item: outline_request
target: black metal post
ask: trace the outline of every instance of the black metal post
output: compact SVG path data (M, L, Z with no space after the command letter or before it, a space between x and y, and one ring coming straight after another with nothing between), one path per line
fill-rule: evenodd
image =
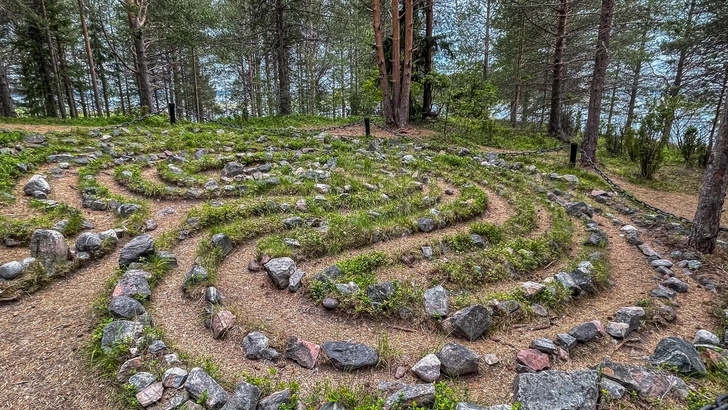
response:
M173 125L176 123L176 117L175 104L173 103L169 103L168 106L169 114L170 124Z
M365 128L365 132L366 136L370 136L370 118L366 117L364 119Z
M577 154L578 144L574 143L572 143L570 147L570 165L574 168L576 164Z

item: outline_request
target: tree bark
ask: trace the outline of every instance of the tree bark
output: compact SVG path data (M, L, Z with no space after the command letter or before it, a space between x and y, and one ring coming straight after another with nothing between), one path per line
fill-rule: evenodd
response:
M486 17L485 32L484 47L483 70L483 78L484 82L488 82L489 72L490 46L490 40L491 16L492 0L486 0Z
M590 91L590 96L587 121L585 130L582 155L581 161L583 165L589 165L589 159L596 161L596 153L602 102L605 81L608 62L608 55L614 4L614 0L603 0L600 19L594 70Z
M510 122L512 127L517 126L517 117L521 96L521 73L523 57L524 39L524 27L525 23L524 16L521 14L521 25L519 33L519 45L516 63L514 91L510 109Z
M7 75L7 69L4 63L0 61L0 115L7 117L15 117L17 116L11 92Z
M401 58L400 25L399 4L399 0L391 0L392 18L392 92L394 125L399 126L400 121L399 116L400 112L401 88Z
M410 96L412 72L413 66L412 62L413 54L413 35L414 31L413 22L413 0L405 0L405 19L404 42L404 63L402 77L402 83L400 92L400 96L398 120L398 126L401 128L407 126L409 121Z
M434 0L426 0L425 12L426 18L425 41L426 45L424 61L424 73L425 77L423 95L422 118L426 119L430 117L432 109L433 93L433 85L431 80L429 77L432 72L433 67L434 47L434 39L433 35L434 25L434 15L433 8ZM487 62L484 69L487 74ZM486 60L488 51L486 45Z
M548 135L559 140L564 140L562 122L562 79L564 72L564 63L563 58L565 49L566 29L567 19L570 5L568 0L560 0L560 6L557 12L557 33L554 50L554 57L551 96L550 114Z
M279 90L278 88L279 110L279 115L291 115L290 75L288 64L288 49L286 28L284 20L284 5L282 0L276 0L275 4L276 12L277 48L278 78Z
M715 248L716 241L719 231L721 217L728 181L728 106L723 111L715 147L712 151L704 177L703 186L700 193L698 206L695 215L688 243L692 247L703 253L712 253Z
M95 69L86 21L84 10L83 0L77 0L79 10L81 26L88 63L95 103L97 112L99 116L102 114L102 108L98 88Z
M196 120L199 122L202 122L202 109L199 94L198 73L198 69L197 58L194 47L191 51L192 57L192 66L193 88Z
M62 82L59 70L57 58L52 41L49 23L45 4L45 0L41 0L42 17L44 21L46 38L49 53L51 60L51 65L55 80L56 95L60 114L64 120L67 116L65 106L63 99L63 95L61 83Z
M380 82L380 86L382 93L382 108L386 125L391 126L396 125L393 114L392 102L390 92L390 88L383 46L383 38L381 24L381 13L380 0L373 0L373 21L377 60Z
M682 45L679 54L674 82L670 88L668 94L673 100L680 94L687 56L689 41L685 41L686 44ZM695 14L696 0L691 0L688 12L684 38L681 40L686 40L687 37L692 35L694 14ZM674 109L671 105L670 113L665 120L663 132L663 138L667 137L668 141L671 134L674 121Z
M724 101L726 89L728 85L728 64L725 64L724 67L726 71L724 77L722 84L715 115L711 125L711 130L709 136L709 140L706 151L704 161L707 165L711 152L713 148L715 132L716 128L718 124L720 115L722 111L722 106Z
M142 29L146 17L139 14L143 8L143 4L137 3L145 0L127 0L128 14L128 21L132 37L135 54L136 68L136 77L139 90L140 106L150 109L152 105L152 97L146 53L146 49Z

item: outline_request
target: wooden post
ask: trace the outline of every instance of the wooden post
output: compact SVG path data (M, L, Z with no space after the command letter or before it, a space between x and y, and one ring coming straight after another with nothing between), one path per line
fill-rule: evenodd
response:
M572 143L570 147L570 165L575 168L577 155L578 144L574 143Z
M168 108L169 114L170 124L173 125L176 123L176 116L175 105L174 103L170 103L168 104Z
M365 117L364 119L365 129L365 134L366 136L370 136L371 135L370 128L370 119L369 117Z

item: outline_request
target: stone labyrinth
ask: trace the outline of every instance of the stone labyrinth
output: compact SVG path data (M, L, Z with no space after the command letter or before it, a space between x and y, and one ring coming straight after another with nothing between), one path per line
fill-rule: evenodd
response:
M595 174L566 168L564 152L535 156L500 156L477 147L452 147L430 140L387 135L363 137L291 128L231 130L202 124L171 127L139 126L48 135L2 134L2 157L12 183L2 210L0 321L5 346L0 369L14 376L1 383L3 408L86 408L84 394L73 397L47 386L66 379L74 389L96 388L119 408L192 409L393 408L415 406L466 409L593 409L620 402L638 409L658 405L680 409L705 380L701 376L728 361L718 318L711 316L722 282L695 254L670 245L669 239L686 235L686 227L643 212L610 191ZM38 360L61 363L36 373L31 340L38 338L40 346L56 343L69 351L43 350Z

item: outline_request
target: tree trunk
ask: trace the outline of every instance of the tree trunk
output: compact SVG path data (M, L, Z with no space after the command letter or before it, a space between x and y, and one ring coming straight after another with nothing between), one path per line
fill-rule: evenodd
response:
M7 75L7 69L4 63L0 60L0 115L7 117L15 117L17 116L14 105Z
M719 231L721 217L728 181L728 106L723 111L715 147L712 151L704 177L703 186L700 193L698 206L695 215L688 243L692 247L703 253L712 253L715 248L716 241Z
M490 39L491 17L492 0L486 0L486 17L484 47L483 70L483 78L484 82L488 82L489 72L490 46ZM431 5L435 0L430 0Z
M278 79L279 115L291 115L290 75L288 64L288 53L287 34L284 19L284 5L282 0L276 0L275 4L276 12L277 47Z
M645 52L649 25L645 25L645 29L643 31L641 36L639 53L640 57L636 64L633 76L633 80L631 86L630 98L628 106L628 111L625 125L625 129L631 128L634 120L634 115L642 67L643 61L642 57ZM649 14L649 8L647 10Z
M197 57L193 47L191 51L192 57L192 67L193 87L196 121L201 122L202 120L202 111L199 94L198 74L198 70Z
M175 106L175 110L179 118L185 118L185 106L184 101L182 95L182 84L180 71L179 52L176 48L173 52L172 77L173 77L173 95Z
M63 101L63 95L61 83L62 82L59 70L57 58L54 48L51 36L50 28L45 5L45 0L41 0L42 16L44 21L46 38L48 48L53 72L55 80L56 96L59 110L61 118L65 119L67 115L64 102Z
M110 110L109 99L108 84L106 72L102 63L98 63L99 71L99 76L101 80L102 88L101 95L102 93L103 98L105 113L107 117L110 117Z
M517 57L514 84L514 91L510 109L510 122L512 127L517 126L517 115L521 97L521 74L524 43L524 27L525 23L524 16L521 14L521 25L519 33L519 45Z
M390 87L386 65L383 44L383 38L381 24L381 13L380 0L373 0L373 24L377 58L377 63L379 71L380 85L382 93L382 110L385 118L385 122L388 126L392 126L396 125L393 113L394 109L390 94Z
M434 39L433 35L434 25L434 15L433 8L434 0L426 0L426 7L425 11L426 17L425 41L426 45L423 68L425 78L424 83L422 113L422 118L426 119L430 117L432 109L433 93L433 85L429 76L432 72L433 67L434 47ZM487 46L486 48L486 57L487 55Z
M152 97L146 53L146 48L144 41L141 24L139 20L139 16L133 11L140 8L134 4L134 0L126 0L130 9L128 12L128 21L133 40L133 47L135 52L136 70L136 77L139 90L140 106L150 109L152 105Z
M413 54L413 35L414 31L413 22L413 0L405 0L405 19L404 42L404 63L402 77L402 82L400 96L398 120L398 126L401 128L407 126L409 122L411 79L413 66L412 62Z
M393 112L394 125L398 127L400 122L399 116L400 112L401 88L401 58L400 25L399 0L391 0L392 18L392 90Z
M726 71L724 77L718 102L715 115L711 125L711 130L709 136L709 140L705 155L704 161L707 165L711 152L713 148L714 140L714 134L719 121L719 118L722 111L722 106L724 101L726 89L728 85L728 63L724 67Z
M696 0L691 0L688 12L684 38L686 44L682 44L679 54L674 82L668 93L671 99L675 99L679 94L681 90L687 56L689 44L686 37L691 36L693 28L693 20L695 12ZM670 104L670 112L665 121L663 132L663 138L667 138L669 141L674 121L674 107Z
M562 79L564 72L564 64L563 57L565 48L566 30L566 26L569 9L569 0L560 0L560 7L557 13L558 20L557 27L557 34L554 51L553 75L552 82L549 127L548 134L552 137L560 140L564 140L562 125Z
M616 84L619 80L619 75L622 67L618 65L615 75L615 82L612 87L608 116L607 121L607 127L610 128L612 124L616 102L616 94L617 88Z
M597 142L599 134L599 128L602 100L608 62L608 55L614 4L614 0L603 0L600 19L594 70L592 82L590 89L590 96L587 121L585 130L581 163L586 166L589 162L588 159L596 161L596 156Z
M92 53L86 22L84 10L83 0L77 0L80 16L80 20L84 41L88 62L92 88L97 112L99 116L102 114L102 108L97 84L96 73L94 65Z
M121 73L117 64L116 68L117 74L116 78L117 82L118 90L119 92L120 106L122 113L122 115L126 115L126 107L124 98L124 94L123 85L121 77Z

